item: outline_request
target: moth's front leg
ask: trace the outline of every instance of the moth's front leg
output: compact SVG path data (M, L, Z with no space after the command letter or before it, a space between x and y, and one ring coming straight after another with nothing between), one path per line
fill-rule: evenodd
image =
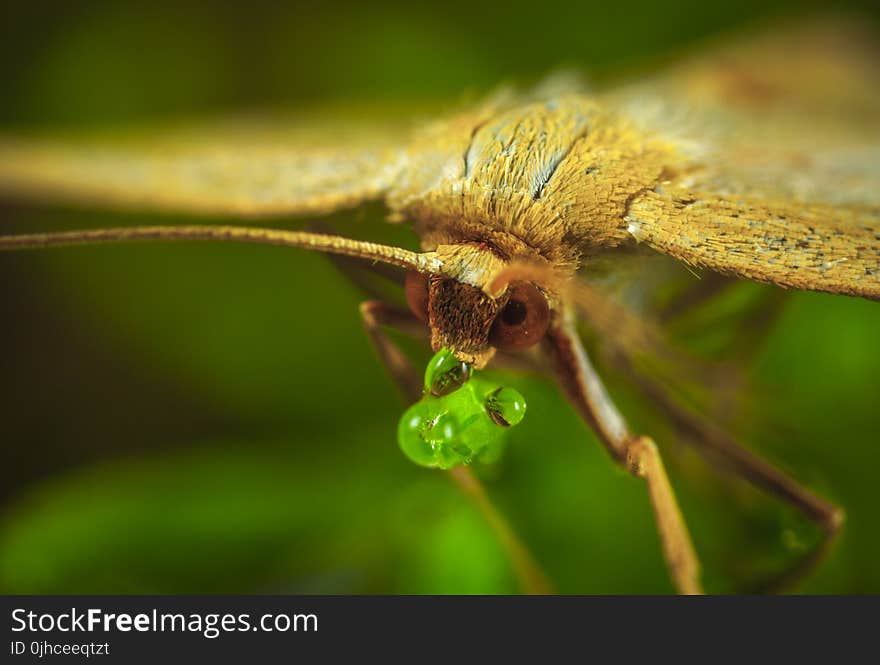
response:
M411 362L401 350L388 336L383 327L417 331L426 327L409 310L378 300L368 300L361 303L360 311L364 327L372 343L384 365L388 370L408 404L417 401L422 393L422 383L420 375L414 368Z
M557 312L544 341L545 349L553 361L560 386L585 420L595 431L614 459L636 476L646 481L656 520L665 558L677 590L685 594L701 594L702 590L699 579L699 564L685 523L656 446L650 438L643 436L634 436L629 430L624 419L610 398L601 380L592 365L578 335L573 322Z

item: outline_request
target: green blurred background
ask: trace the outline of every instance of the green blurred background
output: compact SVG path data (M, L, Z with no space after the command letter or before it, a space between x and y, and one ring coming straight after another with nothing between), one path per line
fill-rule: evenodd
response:
M403 407L361 330L357 307L361 295L321 256L275 248L204 245L157 245L51 251L0 256L2 310L0 592L119 592L516 593L510 566L482 519L443 474L415 467L398 452L394 430ZM791 2L661 3L653 1L504 3L490 6L455 0L420 7L408 2L292 3L208 3L185 0L164 6L156 2L22 3L6 7L0 34L0 120L5 128L93 128L205 117L236 111L371 99L444 108L505 81L530 83L557 66L576 66L601 83L658 66L713 35L774 20L792 20L816 8ZM832 555L801 589L811 592L880 592L880 489L880 307L874 302L815 294L790 294L775 326L744 367L752 386L732 429L760 451L848 511L848 523ZM530 414L511 436L504 461L481 472L490 493L563 593L671 592L644 487L616 468L546 378L508 373L501 378L527 395ZM806 550L818 534L801 516L710 467L674 442L674 434L627 384L611 378L611 389L638 428L657 435L714 592L744 590ZM19 231L156 222L155 217L2 205L2 229ZM384 225L378 208L329 220L338 231L414 247L417 241L406 228ZM730 315L678 334L689 343L710 348ZM768 289L744 284L737 298L762 297Z

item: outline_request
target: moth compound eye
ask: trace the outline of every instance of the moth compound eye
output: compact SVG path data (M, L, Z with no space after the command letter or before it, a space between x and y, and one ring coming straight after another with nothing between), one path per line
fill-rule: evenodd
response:
M529 348L543 338L549 325L550 313L546 298L533 284L521 283L512 286L508 301L496 318L490 331L489 342L495 347L503 351L518 350Z
M408 305L415 316L425 323L428 323L428 276L413 270L407 272L405 280L405 293Z

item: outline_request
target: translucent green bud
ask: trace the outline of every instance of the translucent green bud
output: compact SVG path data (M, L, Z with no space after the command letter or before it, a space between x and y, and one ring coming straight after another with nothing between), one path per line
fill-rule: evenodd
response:
M446 469L462 464L469 463L473 455L469 448L463 445L458 434L459 425L454 414L436 409L439 405L434 401L420 401L409 408L399 422L398 431L398 441L401 449L410 460L422 466Z
M457 360L451 352L443 350L432 358L425 375L425 393L421 400L406 410L398 425L398 440L401 450L414 462L422 466L447 469L477 460L488 464L501 456L503 438L508 428L519 423L524 416L526 407L525 400L519 392L511 388L501 387L478 376L471 376L469 366Z

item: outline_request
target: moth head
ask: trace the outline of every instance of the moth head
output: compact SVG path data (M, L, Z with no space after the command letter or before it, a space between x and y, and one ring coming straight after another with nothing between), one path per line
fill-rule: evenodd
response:
M473 365L477 369L484 367L497 351L517 351L532 347L545 336L550 322L550 304L547 291L538 282L528 278L536 276L496 255L493 250L479 243L438 247L436 254L442 262L443 272L427 274L412 270L407 273L405 290L409 306L415 315L430 327L432 349L450 348L458 359Z

